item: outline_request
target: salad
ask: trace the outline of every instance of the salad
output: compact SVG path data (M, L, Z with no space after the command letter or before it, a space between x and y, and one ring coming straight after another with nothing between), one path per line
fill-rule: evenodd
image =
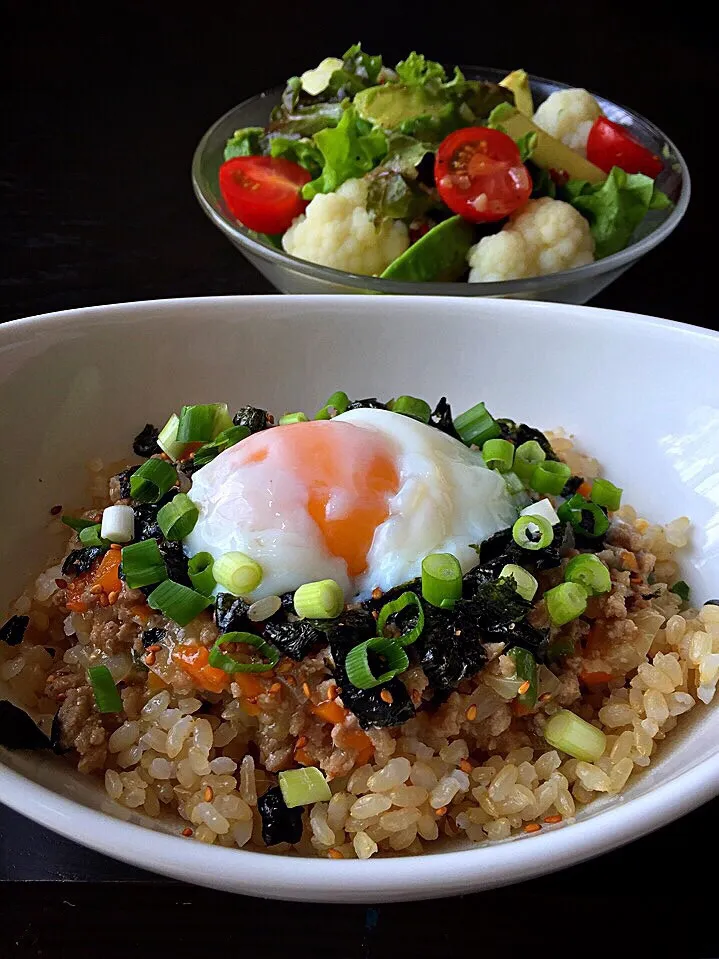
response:
M391 68L355 44L340 58L328 57L315 68L288 80L279 104L272 110L266 127L239 128L227 142L219 172L220 191L231 215L265 242L303 260L353 273L405 281L492 281L534 277L582 266L624 249L649 211L668 208L671 200L654 185L667 161L637 141L627 129L605 116L598 101L584 89L561 89L535 105L527 73L516 69L499 83L467 78L457 66L451 77L442 65L414 52Z

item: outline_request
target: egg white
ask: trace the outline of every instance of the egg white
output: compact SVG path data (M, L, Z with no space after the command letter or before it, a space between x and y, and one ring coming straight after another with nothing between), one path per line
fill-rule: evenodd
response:
M329 578L336 580L348 598L366 599L375 587L385 590L420 575L422 558L432 552L449 552L457 556L464 573L477 564L477 552L470 547L515 521L517 513L500 475L486 468L480 453L436 429L388 410L356 409L335 418L363 430L375 431L390 442L399 479L399 491L388 500L389 516L376 529L367 558L367 571L352 579L348 576L345 561L328 552L320 531L307 512L308 491L290 470L279 472L266 461L238 468L231 448L194 474L190 496L201 511L196 526L184 543L189 555L205 550L216 557L234 549L255 558L263 568L263 580L250 599L291 591L303 583ZM352 498L337 490L328 504L329 514L340 517L352 511Z

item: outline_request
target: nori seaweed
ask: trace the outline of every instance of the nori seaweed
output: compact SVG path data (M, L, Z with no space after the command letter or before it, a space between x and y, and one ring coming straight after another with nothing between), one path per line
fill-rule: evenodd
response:
M441 397L435 409L430 417L429 425L433 426L441 431L454 438L461 441L461 438L455 428L453 421L451 407L447 401L446 397Z
M72 551L65 559L62 566L62 574L65 576L76 576L87 572L92 568L95 563L107 550L103 547L90 546L77 549Z
M268 640L284 655L298 662L310 653L326 643L326 635L305 619L294 622L266 622L264 627L263 636Z
M161 452L161 450L157 442L160 430L148 422L134 439L132 444L133 452L138 456L148 458Z
M159 627L143 630L141 638L143 647L147 648L152 645L161 644L166 634L166 629Z
M233 424L236 426L242 426L247 428L251 434L264 430L270 425L268 411L250 406L246 406L239 409L235 414L233 418Z
M31 750L52 748L51 740L42 732L31 718L23 710L6 700L1 700L0 705L0 745L12 750L19 750L26 749Z
M280 787L276 786L271 788L258 799L257 805L262 821L262 837L265 845L270 846L285 842L294 844L300 841L303 829L302 817L304 806L298 806L291 809L286 806Z
M0 629L0 642L3 642L12 647L19 645L22 641L29 622L29 617L22 615L14 615L8 619Z
M241 598L229 593L218 593L215 599L215 607L214 616L216 625L221 632L250 631L253 625L247 618L247 613L250 605Z

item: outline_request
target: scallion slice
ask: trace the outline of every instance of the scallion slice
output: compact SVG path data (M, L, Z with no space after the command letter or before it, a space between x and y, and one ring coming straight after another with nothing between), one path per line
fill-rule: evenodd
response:
M130 491L132 498L141 503L156 503L177 483L177 474L175 469L171 464L164 460L156 458L150 458L135 471L130 478Z
M227 673L250 673L269 672L279 662L281 655L278 649L261 637L247 632L236 631L221 634L210 651L208 660L209 665L222 670ZM251 646L266 658L267 662L258 662L246 663L238 660L223 651L222 646L231 643L237 643Z
M485 463L490 469L494 469L503 473L509 471L512 467L514 452L514 447L512 443L505 439L497 438L488 440L483 444L481 452Z
M323 773L317 767L309 766L303 768L281 771L278 775L278 779L285 805L289 808L294 808L318 802L328 802L332 796L331 790Z
M599 538L609 529L609 519L601 508L596 504L587 500L581 494L575 494L561 505L557 512L561 521L570 522L575 531L586 537L593 538Z
M370 639L354 647L347 656L345 662L345 668L349 681L356 687L362 689L370 689L389 681L408 668L409 660L406 652L396 640L379 636ZM384 660L387 667L379 676L375 676L369 662L369 653Z
M304 412L299 411L299 412L286 413L279 418L279 425L290 425L302 422L308 422L308 418Z
M109 541L101 538L101 524L95 524L81 529L78 534L80 541L85 547L90 546L109 547Z
M323 407L319 410L315 416L315 420L326 420L331 418L335 415L339 415L347 411L350 404L349 396L344 391L335 391L329 398Z
M537 663L532 653L521 647L514 646L508 654L515 664L518 679L524 681L517 695L517 702L526 711L530 711L535 707L537 699Z
M611 591L611 579L609 569L596 555L589 553L578 555L572 558L567 565L564 572L565 581L580 584L591 596Z
M95 665L88 668L88 675L92 688L97 708L100 713L117 713L122 711L123 705L121 697L108 667L104 665Z
M194 589L203 595L207 596L211 596L214 590L216 583L212 570L214 559L212 555L208 552L201 552L196 554L188 562L188 574Z
M393 412L410 417L428 425L432 410L428 403L422 399L407 395L401 395L391 402L390 408Z
M522 567L516 564L507 564L502 569L499 575L500 579L510 579L514 580L516 592L525 599L530 602L534 597L538 588L538 583L534 576Z
M546 454L538 442L534 440L529 440L518 446L515 451L513 468L515 473L519 476L525 486L529 486L535 468L546 460Z
M129 588L134 589L162 582L168 575L164 558L158 547L157 540L153 538L122 547L121 559L123 576Z
M181 584L165 579L147 596L147 602L151 608L159 610L164 615L181 626L185 626L207 607L212 604L212 599Z
M262 566L244 553L237 551L232 551L224 554L213 563L213 574L216 582L233 594L238 596L250 593L260 585L263 575Z
M437 553L426 556L423 560L421 568L422 578L422 596L431 605L444 608L451 607L462 594L462 571L458 559L450 553Z
M180 492L168 503L157 512L157 521L166 539L180 541L190 534L194 528L199 517L199 510L186 494Z
M95 521L91 520L81 519L63 515L61 518L61 522L78 533L84 529L97 525Z
M531 476L530 482L531 488L540 493L546 493L554 495L560 494L571 474L570 466L558 461L546 460L536 466Z
M512 535L515 543L524 549L533 550L543 549L550 545L554 537L553 529L549 521L541 515L525 515L519 517L512 527Z
M417 621L411 629L397 637L393 637L401 646L405 647L410 645L418 639L424 629L425 617L421 602L416 594L407 590L396 599L385 604L380 610L377 622L377 631L380 636L384 636L384 628L390 616L395 615L411 606L415 606L417 611Z
M201 446L193 455L193 461L196 466L201 467L207 464L218 455L236 444L250 435L250 431L244 426L232 426L218 434L214 440Z
M177 434L179 423L179 418L176 413L172 413L164 427L160 430L157 441L159 448L175 462L181 457L185 449L186 444L177 441Z
M623 490L604 478L596 478L592 484L590 498L592 502L611 511L615 511L619 509L621 504L621 499Z
M485 404L482 402L477 404L457 417L454 421L454 426L464 443L468 445L476 445L481 447L486 441L501 436L501 430L499 426L486 409Z
M544 597L552 625L561 626L579 617L585 612L587 605L587 591L580 583L565 582L545 592Z
M681 580L675 583L671 586L669 591L680 597L683 603L687 603L689 601L690 593L690 587L685 581Z
M219 433L230 428L233 424L226 404L214 403L183 406L180 414L176 440L181 443L198 442L206 443L214 439Z
M293 600L296 614L301 618L324 619L333 619L341 613L345 605L343 591L337 582L331 579L303 584L295 592Z
M544 728L544 737L550 745L576 759L587 762L594 763L603 756L606 746L606 737L604 732L568 710L562 709L553 715L547 722Z

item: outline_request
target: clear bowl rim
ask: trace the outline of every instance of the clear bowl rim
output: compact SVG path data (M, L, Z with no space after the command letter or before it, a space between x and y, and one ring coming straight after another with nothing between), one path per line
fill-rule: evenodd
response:
M308 277L328 283L356 288L363 292L414 295L418 294L460 296L517 296L546 293L557 287L591 280L604 274L627 267L651 250L670 235L686 213L691 195L691 179L686 161L672 140L657 126L635 110L590 91L592 95L616 107L647 126L667 147L679 165L681 176L681 191L677 202L666 219L648 235L618 252L586 265L543 276L504 281L488 281L476 283L453 281L398 281L352 273L312 263L259 242L241 225L232 222L217 211L201 185L201 166L208 142L217 130L234 113L277 92L276 86L245 99L228 110L209 127L200 140L193 154L191 169L193 189L199 203L208 218L240 248L278 267L301 273ZM530 82L549 83L561 89L571 89L570 85L529 73ZM487 74L503 72L495 67L460 65L462 70Z

